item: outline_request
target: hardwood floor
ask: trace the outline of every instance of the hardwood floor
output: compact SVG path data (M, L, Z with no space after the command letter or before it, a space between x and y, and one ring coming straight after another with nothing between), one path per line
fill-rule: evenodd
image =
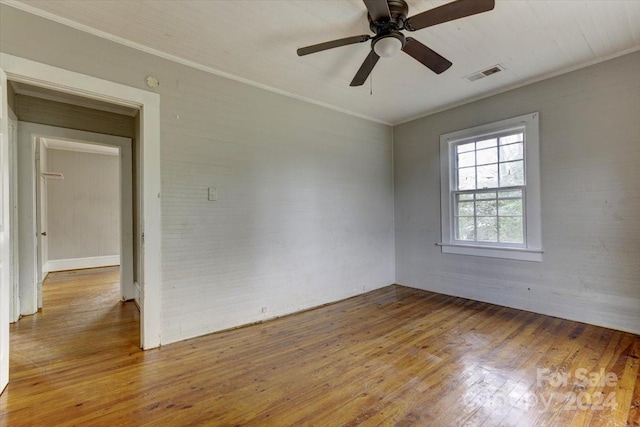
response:
M132 303L119 303L116 267L50 274L44 287L45 310L11 326L11 382L0 398L0 425L18 426L89 425L155 425L352 426L356 425L431 426L500 426L557 425L638 426L640 422L639 336L508 308L396 286L392 286L328 306L249 327L218 333L144 352L139 350L138 311ZM595 378L602 371L608 378Z

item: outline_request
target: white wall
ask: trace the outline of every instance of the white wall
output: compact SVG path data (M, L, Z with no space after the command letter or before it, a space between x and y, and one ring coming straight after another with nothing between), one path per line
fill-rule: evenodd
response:
M159 78L161 99L162 237L163 276L162 293L162 344L334 301L394 282L393 199L391 164L391 128L359 119L169 62L21 12L2 4L0 14L2 50L8 53L144 89L144 76L152 74ZM206 200L209 186L218 189L218 201Z
M640 332L640 52L629 55L394 127L394 148L397 282L404 285L509 306L633 332ZM435 244L440 241L440 196L439 135L535 111L540 111L541 185L544 259L542 263L515 261L445 254Z
M120 226L119 157L115 155L100 154L54 149L48 149L48 172L61 172L64 176L64 180L47 180L47 233L50 267L51 271L66 268L65 262L88 258L111 259L111 265L119 264L120 238Z

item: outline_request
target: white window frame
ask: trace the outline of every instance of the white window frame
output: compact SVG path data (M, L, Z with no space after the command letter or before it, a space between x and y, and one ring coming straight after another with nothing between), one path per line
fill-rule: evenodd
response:
M439 244L442 248L442 253L447 253L540 262L542 258L540 190L539 120L539 113L535 112L520 116L441 135L440 140L441 184L441 220L442 240ZM524 217L524 245L519 245L495 243L464 242L454 239L454 206L453 195L456 190L456 161L455 146L464 141L509 130L515 128L524 128L524 156L525 182L523 195Z

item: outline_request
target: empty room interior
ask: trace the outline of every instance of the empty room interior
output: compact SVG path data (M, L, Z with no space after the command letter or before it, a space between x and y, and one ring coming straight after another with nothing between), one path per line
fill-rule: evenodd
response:
M0 426L106 425L321 426L640 426L640 0L378 0L300 1L0 0Z

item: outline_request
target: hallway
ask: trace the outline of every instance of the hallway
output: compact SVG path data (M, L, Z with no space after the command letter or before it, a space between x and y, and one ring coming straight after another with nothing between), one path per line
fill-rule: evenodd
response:
M38 418L38 414L62 409L85 399L99 398L106 391L100 384L105 372L112 372L139 359L143 354L139 347L139 311L133 302L122 303L119 299L119 266L50 273L43 286L44 309L34 315L25 317L11 325L10 385L0 400L0 426L6 423L6 403L10 404L9 425L25 425L39 420L37 424L50 425L47 420ZM65 388L70 391L61 393Z

